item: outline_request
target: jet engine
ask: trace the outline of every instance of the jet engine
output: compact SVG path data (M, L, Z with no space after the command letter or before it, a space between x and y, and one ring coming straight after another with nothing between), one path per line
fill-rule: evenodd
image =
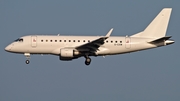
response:
M77 58L77 57L79 54L79 52L74 50L75 49L67 48L62 48L64 49L60 49L60 60L71 60Z

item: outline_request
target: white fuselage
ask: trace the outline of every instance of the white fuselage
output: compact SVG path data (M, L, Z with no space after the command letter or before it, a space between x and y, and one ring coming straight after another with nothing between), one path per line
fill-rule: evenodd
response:
M50 54L59 55L60 53L60 49L65 48L73 48L77 46L79 46L92 41L101 37L96 36L37 36L33 35L35 36L25 36L20 38L24 40L22 41L16 41L7 46L5 50L9 51L10 52L20 53L43 54ZM99 55L109 55L126 53L143 50L151 48L153 48L166 45L165 43L158 44L154 44L146 43L150 40L153 40L151 39L143 38L125 37L114 37L112 36L107 39L103 45L99 47L99 49L96 53L97 57Z

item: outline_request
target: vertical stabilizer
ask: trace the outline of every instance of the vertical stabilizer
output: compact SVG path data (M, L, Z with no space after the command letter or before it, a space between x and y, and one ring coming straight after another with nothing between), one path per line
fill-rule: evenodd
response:
M130 36L133 37L138 37L153 38L157 38L164 37L166 34L167 29L171 13L172 9L173 8L164 8L156 17L147 27L144 31L137 34Z

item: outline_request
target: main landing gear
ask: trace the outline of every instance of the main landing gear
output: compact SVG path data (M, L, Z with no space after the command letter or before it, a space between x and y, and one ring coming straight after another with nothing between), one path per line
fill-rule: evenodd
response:
M25 62L27 64L31 63L30 62L29 58L30 60L30 53L24 53L24 54L27 59Z
M90 65L91 61L91 58L89 56L85 56L86 59L85 62L86 65Z

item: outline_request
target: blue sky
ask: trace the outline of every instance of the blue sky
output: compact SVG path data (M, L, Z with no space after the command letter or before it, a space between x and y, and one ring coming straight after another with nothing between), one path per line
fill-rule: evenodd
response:
M0 101L71 101L133 101L176 101L180 99L180 72L180 59L179 55L180 49L179 44L180 36L179 31L180 5L179 7L180 1L176 0L149 0L151 1L139 0L134 1L128 0L93 0L89 1L79 0L74 1L72 0L28 0L0 0L0 35L1 33L0 47ZM176 43L172 45L139 52L113 56L99 57L92 57L92 62L90 66L84 66L84 58L71 61L60 61L59 57L50 55L31 55L31 62L28 66L25 63L26 58L21 54L6 53L3 48L19 37L26 35L32 35L36 34L45 35L56 35L60 33L62 35L97 35L104 36L111 28L115 28L112 34L114 36L120 36L131 35L141 31L148 25L161 10L166 7L174 8L172 14L167 32L167 36L172 36Z

